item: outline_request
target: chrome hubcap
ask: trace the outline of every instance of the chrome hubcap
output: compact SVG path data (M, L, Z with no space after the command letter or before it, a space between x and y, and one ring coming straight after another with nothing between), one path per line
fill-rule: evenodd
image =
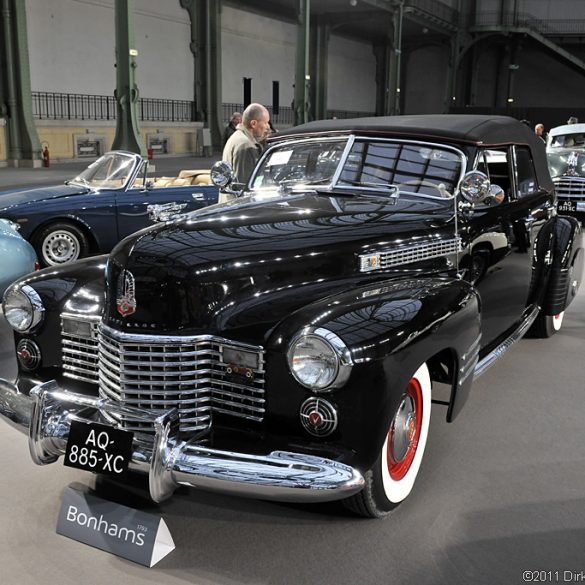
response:
M403 461L407 454L416 435L416 412L414 402L410 396L405 396L402 401L395 416L391 430L391 452L392 460L396 463Z

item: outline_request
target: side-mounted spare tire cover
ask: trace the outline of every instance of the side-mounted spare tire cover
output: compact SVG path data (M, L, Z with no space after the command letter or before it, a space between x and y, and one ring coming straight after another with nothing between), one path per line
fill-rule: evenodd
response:
M546 294L543 301L543 312L547 315L558 315L568 307L578 292L583 277L584 259L582 233L581 226L576 218L565 216L558 216L555 223L553 238L553 255L551 269Z

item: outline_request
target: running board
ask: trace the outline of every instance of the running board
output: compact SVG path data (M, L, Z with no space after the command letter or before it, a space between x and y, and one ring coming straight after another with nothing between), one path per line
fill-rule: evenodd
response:
M532 309L514 332L493 350L478 362L474 370L474 379L476 379L484 373L515 343L523 337L530 327L540 312L539 308L535 306Z

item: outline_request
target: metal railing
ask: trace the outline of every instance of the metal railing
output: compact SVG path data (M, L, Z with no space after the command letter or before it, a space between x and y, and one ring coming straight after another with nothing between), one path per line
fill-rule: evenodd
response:
M585 19L574 20L562 19L542 20L537 18L530 14L521 12L485 12L479 12L476 14L474 26L492 26L515 27L523 27L531 29L545 36L560 36L585 35Z
M459 12L457 10L438 0L406 0L405 7L411 7L449 25L457 25Z
M290 126L294 124L294 113L291 107L288 106L284 107L282 106L278 108L278 113L275 114L272 106L266 106L270 114L271 121L275 127L282 126ZM234 112L238 112L242 113L244 109L244 105L241 103L222 103L222 117L224 124L227 124L230 120Z
M32 92L32 99L33 115L36 119L59 120L116 120L116 102L113 96L73 94L50 92ZM141 121L186 122L196 121L196 112L195 103L191 101L148 98L140 98L138 104L138 113Z
M114 96L108 96L60 93L52 92L32 92L33 117L40 120L78 120L107 121L116 119L116 102ZM139 98L138 112L140 121L183 122L192 122L197 121L197 113L194 101L171 100L148 98ZM276 126L288 127L294 125L294 113L292 108L288 106L278 108L278 113L274 113L273 106L267 106L270 113L272 123ZM355 111L334 109L328 110L327 117L342 119L370 116L375 116L374 112ZM223 123L227 123L235 111L243 112L244 106L240 103L222 103L222 110Z

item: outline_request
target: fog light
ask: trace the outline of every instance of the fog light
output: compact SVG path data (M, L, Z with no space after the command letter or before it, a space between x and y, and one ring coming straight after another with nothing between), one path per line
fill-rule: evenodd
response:
M24 370L29 371L35 370L40 366L41 360L41 352L39 346L34 341L27 339L21 339L18 343L16 348L17 358L20 365Z
M301 422L306 431L315 436L322 437L329 435L337 428L337 412L335 406L328 401L320 398L309 398L301 405L300 412L300 416Z

